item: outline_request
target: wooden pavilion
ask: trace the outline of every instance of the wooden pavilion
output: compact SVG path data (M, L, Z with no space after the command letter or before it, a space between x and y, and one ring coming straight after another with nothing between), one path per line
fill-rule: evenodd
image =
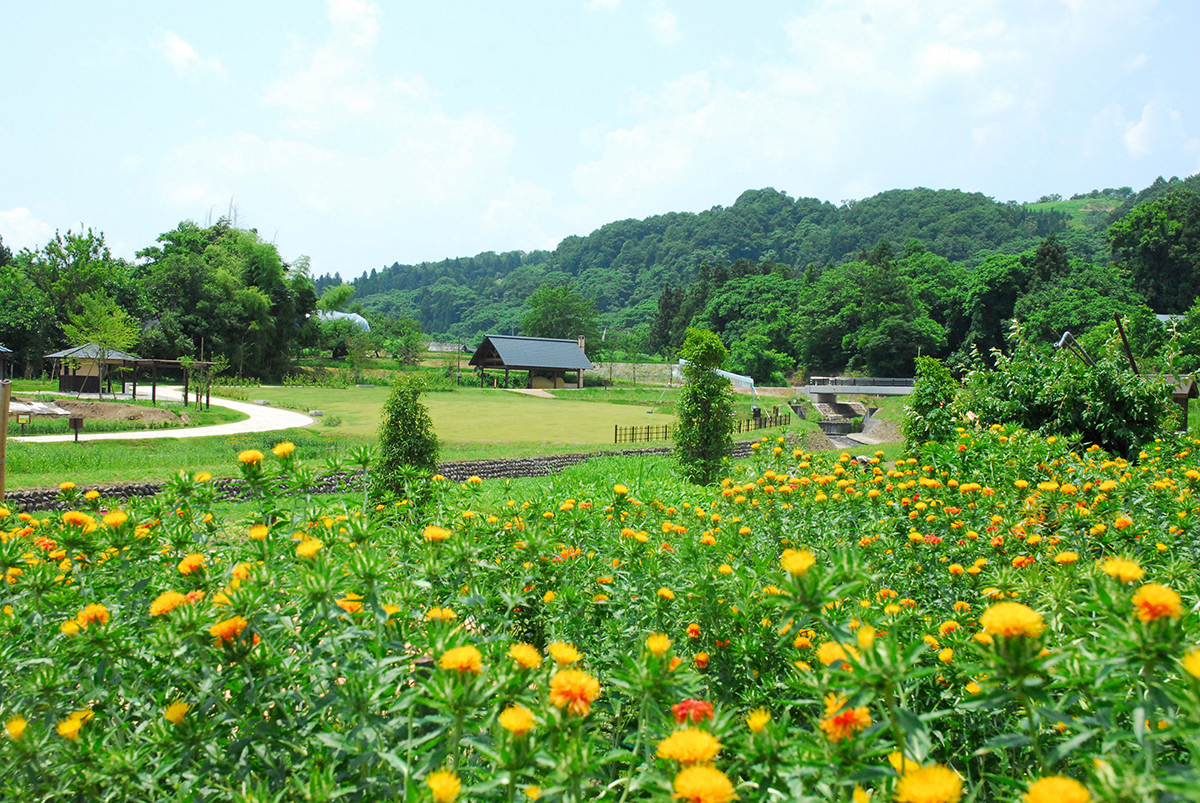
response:
M139 358L126 352L89 343L85 345L43 355L51 361L59 380L59 392L101 393L101 366L122 367L136 364ZM109 372L107 386L108 392L112 392L112 380ZM124 384L122 380L122 392L124 392Z
M568 371L576 373L576 388L582 388L584 371L593 369L593 365L585 355L583 338L577 340L494 335L487 335L470 360L469 365L477 367L483 384L483 370L504 370L504 387L509 388L510 371L527 371L528 375L524 388L548 387L557 388L565 386L563 375ZM551 378L536 377L535 373L549 374Z
M140 371L147 368L150 372L151 402L156 404L158 371L162 368L183 373L183 396L186 404L190 392L194 391L197 407L201 402L201 396L209 397L210 387L191 386L191 373L189 365L180 360L146 359L114 349L104 349L94 343L45 355L59 375L59 392L100 393L100 364L132 369L131 395L136 398ZM211 362L197 360L190 363L192 369L212 366ZM109 373L107 391L112 393L112 379ZM120 392L125 393L125 380L122 376Z
M0 381L6 378L14 378L15 363L14 358L14 352L0 344Z

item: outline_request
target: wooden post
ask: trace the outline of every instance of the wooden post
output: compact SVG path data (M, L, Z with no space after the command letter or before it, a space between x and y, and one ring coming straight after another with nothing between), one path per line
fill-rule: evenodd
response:
M5 496L6 466L6 455L8 424L8 418L10 409L11 391L11 379L0 379L0 503L3 503Z
M511 370L507 366L505 369L504 386L505 390L509 388L509 370Z
M619 443L619 426L614 424L614 444Z
M184 375L183 400L186 408L189 396L189 372L185 365L183 369Z
M156 406L157 370L157 364L156 362L152 364L152 404Z
M136 400L137 387L138 367L137 363L134 363L133 367L132 384L132 393L131 395L132 399Z

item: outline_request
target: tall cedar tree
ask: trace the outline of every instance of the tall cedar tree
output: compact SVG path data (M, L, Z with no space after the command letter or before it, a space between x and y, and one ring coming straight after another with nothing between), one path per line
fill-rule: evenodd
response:
M715 372L730 355L717 335L708 330L689 328L679 355L688 362L682 367L685 381L677 407L676 452L685 478L696 484L709 484L715 481L732 448L733 400L730 381Z

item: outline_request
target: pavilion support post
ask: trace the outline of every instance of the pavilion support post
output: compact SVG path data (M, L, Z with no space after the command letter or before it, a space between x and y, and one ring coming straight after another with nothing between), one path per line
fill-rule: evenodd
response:
M504 385L505 390L509 388L509 370L506 366L505 370Z
M183 400L186 408L188 402L189 394L189 371L185 366L184 373Z
M157 364L152 365L152 405L156 406L157 373Z
M135 362L133 367L132 380L132 398L136 401L137 391L138 367Z
M579 369L577 373L577 389L582 389L584 384L584 380L583 379L584 373L583 369Z

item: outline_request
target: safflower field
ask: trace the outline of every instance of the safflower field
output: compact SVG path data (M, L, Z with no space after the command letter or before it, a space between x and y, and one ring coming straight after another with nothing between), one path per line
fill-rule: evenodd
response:
M56 514L0 509L0 722L0 797L11 800L681 801L1075 802L1200 800L1200 626L1197 622L1200 455L1186 438L1151 443L1131 462L1016 429L973 427L904 461L806 454L770 439L713 487L679 482L667 461L606 459L527 486L413 477L399 500L313 495L318 470L289 444L230 456L247 482L249 502L219 505L208 475L183 470L159 497L123 508L65 482L60 494L74 509Z

